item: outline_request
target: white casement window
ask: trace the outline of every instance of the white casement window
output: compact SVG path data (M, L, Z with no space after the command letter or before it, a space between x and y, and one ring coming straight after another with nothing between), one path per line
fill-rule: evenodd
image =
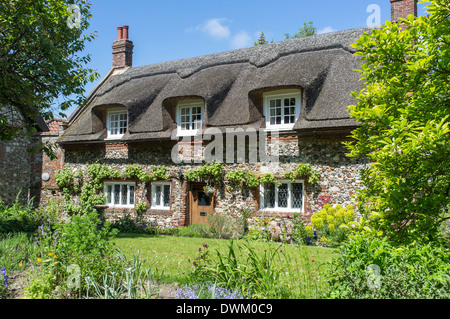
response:
M106 198L106 202L108 206L115 207L134 207L135 201L135 191L136 187L134 182L104 182L104 194Z
M295 181L295 182L285 180L279 181L279 185L273 184L272 183L260 185L260 206L262 210L285 212L303 212L304 202L304 185L303 181Z
M292 129L301 112L301 94L300 90L292 89L287 90L282 90L265 93L263 96L264 104L264 114L266 121L266 129L270 130L274 129L281 130L288 130Z
M178 136L187 135L195 135L200 127L201 127L204 120L204 105L203 101L199 101L201 102L183 103L178 104L177 109L177 118Z
M108 130L107 139L120 139L124 135L127 130L128 124L128 116L126 110L120 109L122 110L109 110L107 113L107 132Z
M170 204L171 186L171 182L152 182L151 189L151 199L152 197L151 207L155 209L170 209Z

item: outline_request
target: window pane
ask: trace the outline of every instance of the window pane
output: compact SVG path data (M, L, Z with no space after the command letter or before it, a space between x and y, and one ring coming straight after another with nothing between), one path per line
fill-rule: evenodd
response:
M192 129L199 129L201 126L201 107L193 107L192 110Z
M111 204L112 203L111 201L112 185L107 185L106 188L106 194L107 200L107 204Z
M163 206L168 207L170 206L170 185L164 185L163 203Z
M292 208L294 208L301 209L303 204L302 197L303 199L303 184L301 183L293 183L292 186L292 196L291 194L292 202Z
M134 185L130 185L129 188L129 203L130 205L134 205L134 199L135 187Z
M181 108L180 113L181 113L180 126L182 130L190 130L191 126L191 123L190 108L184 107L185 108Z
M110 120L110 134L114 135L117 134L118 130L118 120L117 115L112 114Z
M160 185L156 185L155 188L155 204L156 206L160 206L161 204L161 187Z
M115 205L119 205L120 203L120 185L114 185L114 203Z
M121 185L121 203L122 205L126 205L128 203L127 198L128 193L127 189L128 191L128 186L126 185Z
M200 206L210 206L211 202L211 198L205 193L203 192L198 192L198 201L197 205Z
M127 128L127 114L125 113L121 114L120 115L120 123L119 132L120 134L124 134L126 132Z
M264 187L264 208L274 208L275 204L275 184L265 184Z
M278 188L278 207L283 208L287 208L288 206L288 184L281 184Z

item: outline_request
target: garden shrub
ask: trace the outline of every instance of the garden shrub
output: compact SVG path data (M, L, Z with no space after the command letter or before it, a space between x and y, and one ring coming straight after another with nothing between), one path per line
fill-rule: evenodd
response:
M20 204L17 199L13 204L9 206L5 205L1 200L0 203L0 233L21 232L34 232L37 228L39 226L39 222L37 220L37 215L35 210L30 203L28 205Z
M271 241L272 237L269 226L271 222L275 219L275 217L261 218L256 217L251 218L257 223L255 224L250 226L249 228L248 235L244 237L251 240L270 241Z
M190 237L205 238L209 238L213 237L212 231L208 225L200 224L193 224L188 226L182 227L177 228L176 236L183 237Z
M420 245L416 243L407 245L395 246L385 237L376 237L369 233L359 233L350 236L346 242L341 245L340 250L341 256L333 260L331 270L327 275L330 286L329 298L344 299L405 299L450 298L450 250L435 242Z
M325 204L321 210L311 216L311 223L318 233L319 240L323 243L328 243L332 246L337 246L347 238L349 228L355 228L355 213L352 205L349 205L345 208L340 205L334 207L329 204Z
M77 265L81 272L81 278L88 276L95 278L101 277L106 271L118 267L120 260L115 259L115 248L112 240L118 231L110 228L108 223L101 225L100 220L94 212L86 215L76 216L71 216L68 222L61 223L53 225L41 225L36 235L36 242L35 277L28 289L28 293L30 297L51 298L53 295L41 295L39 291L49 290L53 291L58 285L63 290L67 290L68 278L71 274L67 268L71 265ZM79 292L84 291L86 283L81 279Z
M111 223L111 229L117 229L119 233L152 234L157 234L159 231L157 225L154 223L144 221L140 219L133 219L130 214L126 214L126 215Z

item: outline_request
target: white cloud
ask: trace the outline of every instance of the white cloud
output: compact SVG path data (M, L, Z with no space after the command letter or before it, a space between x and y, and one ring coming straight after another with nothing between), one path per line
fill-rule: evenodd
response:
M338 30L335 30L333 27L329 26L328 26L324 28L317 31L319 32L316 33L321 34L329 33L334 32Z
M250 35L245 31L241 31L233 35L230 29L226 24L232 21L226 18L212 18L201 24L194 27L190 27L186 29L186 32L202 32L206 34L212 38L220 40L228 40L230 45L232 49L237 49L252 46L253 41Z
M252 44L252 39L248 34L246 31L242 31L237 34L233 36L231 40L231 44L234 49L238 49L248 47Z
M196 27L195 29L199 30L206 33L210 36L214 38L221 39L225 39L230 37L231 33L229 29L230 28L223 23L227 21L228 20L221 18L215 18L207 20L204 24L203 24Z

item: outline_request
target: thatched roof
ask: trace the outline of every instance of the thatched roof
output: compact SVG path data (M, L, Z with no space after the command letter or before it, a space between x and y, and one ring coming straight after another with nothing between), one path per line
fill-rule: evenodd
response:
M61 143L100 141L106 137L104 122L101 116L103 110L111 106L122 106L128 109L129 119L128 131L121 140L128 141L163 139L170 139L171 131L176 127L173 109L179 99L200 98L205 101L205 127L264 127L265 123L261 109L262 93L277 88L294 87L301 88L303 93L302 112L293 129L299 131L351 128L357 124L349 117L347 107L356 102L350 95L352 91L360 90L364 85L359 80L360 74L354 70L361 68L361 62L350 46L364 32L370 32L370 28L361 28L284 41L255 47L131 68L120 74L109 76L104 82L91 96L90 102L82 108L78 109L70 119L70 125L61 139Z

